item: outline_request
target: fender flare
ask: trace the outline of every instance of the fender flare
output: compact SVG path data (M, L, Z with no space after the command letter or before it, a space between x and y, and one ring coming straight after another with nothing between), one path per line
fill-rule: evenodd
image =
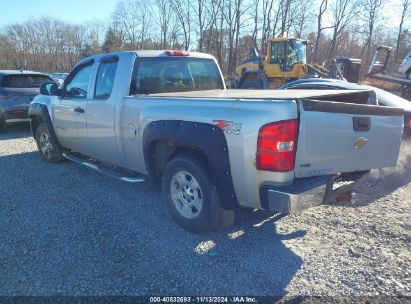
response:
M35 139L36 135L36 127L34 124L33 119L37 117L41 119L45 124L48 131L53 141L57 144L59 148L63 148L62 146L57 139L52 123L49 113L47 105L38 103L32 103L29 108L28 113L28 115L30 119L30 123L32 134Z
M199 150L204 153L207 158L208 166L212 180L217 190L222 208L228 210L238 208L238 202L235 193L231 173L227 144L225 136L221 129L212 124L186 121L172 120L159 120L148 124L144 129L143 138L143 151L146 170L150 178L155 180L159 178L159 172L156 172L156 157L155 144L159 141L171 141L175 147L189 147L194 150Z

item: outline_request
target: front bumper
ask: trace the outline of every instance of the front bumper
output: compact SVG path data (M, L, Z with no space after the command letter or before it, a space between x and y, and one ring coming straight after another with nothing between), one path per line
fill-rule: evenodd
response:
M335 176L321 176L295 179L293 184L288 186L280 186L264 185L260 187L260 199L262 207L271 211L281 213L296 213L334 199L339 195L352 189L354 185L368 175L368 171ZM342 184L338 188L333 187L336 182L341 182Z

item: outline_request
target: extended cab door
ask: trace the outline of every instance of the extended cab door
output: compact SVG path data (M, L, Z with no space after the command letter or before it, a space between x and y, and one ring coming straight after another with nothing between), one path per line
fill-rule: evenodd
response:
M59 140L63 146L72 150L86 154L87 152L87 139L86 116L86 103L89 91L94 60L90 60L80 64L73 69L67 77L63 86L63 94L57 102L53 103L52 109L54 118L55 129Z
M396 166L401 141L403 124L403 109L338 102L303 100L299 102L300 121L295 168L295 177L304 177L365 170Z
M97 64L97 70L91 98L87 100L87 134L89 149L89 155L94 157L102 161L118 164L118 155L116 147L116 133L115 126L116 108L117 102L120 102L121 97L116 95L113 91L119 58L115 55L109 55L101 58Z

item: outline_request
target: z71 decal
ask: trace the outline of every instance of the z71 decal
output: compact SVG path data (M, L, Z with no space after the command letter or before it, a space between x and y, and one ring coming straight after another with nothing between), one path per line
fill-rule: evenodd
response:
M223 120L213 120L213 121L217 127L224 131L227 134L233 134L237 135L240 133L241 127L242 124L231 121Z

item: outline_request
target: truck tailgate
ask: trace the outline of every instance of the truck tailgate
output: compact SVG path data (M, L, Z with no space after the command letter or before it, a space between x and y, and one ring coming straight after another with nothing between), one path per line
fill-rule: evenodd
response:
M362 105L338 102L317 101L309 100L298 100L300 119L295 167L295 177L304 177L358 171L396 166L401 140L403 124L403 109L367 105Z

